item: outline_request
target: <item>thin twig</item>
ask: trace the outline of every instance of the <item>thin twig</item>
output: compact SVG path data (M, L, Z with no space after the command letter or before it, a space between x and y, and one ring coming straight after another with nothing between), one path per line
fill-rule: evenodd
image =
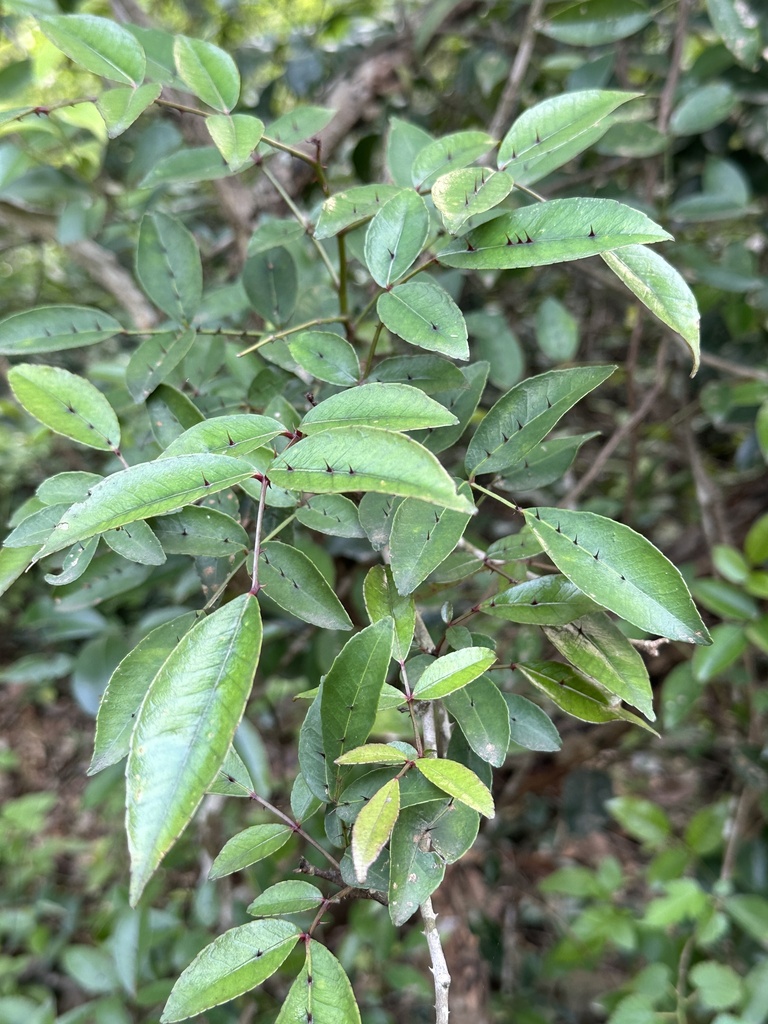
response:
M343 315L318 318L286 328L263 337L259 342L237 353L239 358L254 351L274 341L302 331L307 330L320 325L346 322L347 318Z
M431 896L419 907L425 927L424 931L431 960L431 969L433 974L435 991L435 1024L448 1024L449 1018L449 1010L448 997L451 980L436 922L436 914L432 905Z
M259 561L262 544L261 538L263 525L263 521L267 489L270 483L264 474L261 481L261 489L257 513L254 547L254 558L252 574L252 585L249 593L254 596L260 591L261 587L259 580Z
M322 854L333 866L338 871L340 871L340 864L324 847L305 831L301 827L296 821L273 805L268 801L261 797L254 791L249 791L248 795L249 799L277 817L287 825L306 842L310 844Z
M701 363L723 371L734 376L742 377L768 383L768 371L755 366L749 366L733 362L716 355L702 351L700 355L700 359Z
M657 126L660 132L666 133L668 126L680 73L683 50L687 36L688 21L692 0L679 0L676 13L676 25L670 61L670 67L660 99Z
M537 27L546 0L534 0L531 4L516 55L506 83L489 128L489 134L494 138L500 138L516 112L519 90L531 60Z

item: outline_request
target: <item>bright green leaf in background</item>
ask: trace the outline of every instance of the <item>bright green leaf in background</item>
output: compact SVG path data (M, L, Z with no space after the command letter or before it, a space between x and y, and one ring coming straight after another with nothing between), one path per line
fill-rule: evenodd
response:
M160 95L161 85L154 83L148 83L137 88L119 87L104 91L97 100L97 107L103 118L110 138L116 138L128 129L137 119Z
M206 118L206 128L230 169L234 172L241 170L250 165L252 156L264 132L264 124L259 118L245 114L232 115L218 114Z
M38 19L41 28L52 43L72 60L94 74L125 85L136 86L143 81L146 65L145 54L137 39L125 28L109 19L86 14L47 16Z
M177 71L182 80L193 93L214 109L226 114L237 104L240 91L240 76L236 64L229 54L209 42L180 35L174 41L174 55Z

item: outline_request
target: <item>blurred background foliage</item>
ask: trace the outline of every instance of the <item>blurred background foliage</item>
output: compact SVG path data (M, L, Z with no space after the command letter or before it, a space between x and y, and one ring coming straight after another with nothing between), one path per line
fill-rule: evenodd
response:
M130 284L130 259L139 220L159 191L137 185L156 161L189 145L184 119L154 111L111 144L93 105L55 106L94 95L101 83L73 66L35 27L31 14L75 11L209 39L233 52L244 81L242 108L270 121L299 104L351 103L343 84L374 74L372 94L328 159L335 187L379 179L390 117L404 118L435 135L478 126L502 134L516 114L546 97L576 89L617 88L644 93L633 123L615 125L589 152L537 186L545 197L603 195L642 208L675 233L668 255L694 288L702 313L702 369L692 381L681 341L644 315L598 260L477 277L463 284L474 354L492 361L491 383L502 392L527 374L580 361L616 361L623 369L571 422L597 432L562 479L520 485L516 499L592 509L641 529L683 569L714 633L714 645L691 652L672 642L647 651L660 712L660 739L623 725L589 726L563 718L563 749L555 755L514 750L493 782L499 812L435 897L447 932L458 1021L528 1024L661 1024L763 1024L768 1018L768 856L765 724L768 701L768 478L768 256L768 14L756 0L587 0L580 4L481 0L266 0L193 2L6 0L0 21L0 306L6 314L35 305L76 301L129 315L138 328L152 326L152 310ZM293 846L233 879L207 883L207 869L226 838L256 816L245 801L214 798L159 873L142 910L128 910L120 768L85 780L98 695L128 645L198 598L198 577L172 559L150 588L141 572L85 604L47 596L26 576L5 598L0 613L0 797L0 1024L153 1021L177 974L214 933L242 920L247 902L294 867ZM260 792L284 801L294 777L296 734L304 711L293 702L333 660L327 639L275 618L240 746ZM339 912L326 932L353 980L366 1024L430 1020L432 996L418 927L394 931L382 906L361 903ZM166 207L183 215L204 249L208 326L225 325L241 300L229 285L243 223L213 184L159 186ZM5 521L55 469L114 469L102 455L74 452L20 412L5 392L0 398L0 508ZM123 378L130 351L116 339L95 349L60 355L61 364L88 374L126 417L129 450L145 444L148 426L135 416ZM197 358L217 402L230 380L276 400L284 383L278 366L235 358L215 337ZM275 1018L283 992L277 976L262 991L205 1014L210 1022ZM260 200L258 167L242 178L254 201L242 219L285 214ZM355 562L325 558L354 603L360 604ZM28 106L57 109L9 124L2 111ZM317 209L322 195L310 182L298 196L305 209ZM540 635L521 626L518 645L533 652ZM446 586L438 578L428 602L438 616Z

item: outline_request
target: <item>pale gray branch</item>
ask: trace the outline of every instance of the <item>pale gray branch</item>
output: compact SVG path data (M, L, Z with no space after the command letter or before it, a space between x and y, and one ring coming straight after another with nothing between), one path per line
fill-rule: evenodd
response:
M436 1000L435 1005L435 1024L448 1024L449 1018L449 1007L448 998L451 980L446 961L436 921L437 917L430 897L419 907L425 926L425 935L431 960L431 969L433 974Z

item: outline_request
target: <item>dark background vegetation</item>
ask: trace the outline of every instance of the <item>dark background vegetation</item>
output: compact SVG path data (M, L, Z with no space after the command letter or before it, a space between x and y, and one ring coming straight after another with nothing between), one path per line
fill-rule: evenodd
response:
M694 288L702 313L702 368L693 380L686 346L640 308L598 259L473 280L463 295L476 355L493 360L491 380L500 393L524 375L577 361L616 361L622 372L570 415L571 431L600 430L544 502L600 511L642 531L685 571L716 641L694 653L672 642L646 652L658 699L660 739L621 723L593 727L562 716L563 750L553 756L514 751L493 781L498 813L434 898L446 930L457 1024L566 1022L759 1024L768 1019L768 852L765 748L768 557L768 358L768 257L768 23L756 4L590 0L565 17L560 4L481 0L323 0L115 3L61 3L59 7L202 36L234 52L243 77L245 106L267 121L299 103L322 103L342 111L325 153L337 186L379 179L389 117L404 117L437 135L474 126L502 135L517 112L564 90L617 87L646 95L635 123L616 126L584 156L536 186L546 198L584 194L616 198L645 210L676 235L664 251ZM176 578L159 594L139 585L92 608L60 609L30 573L5 596L0 610L0 873L0 1024L151 1022L181 969L259 890L290 873L297 853L291 846L235 880L204 881L213 855L249 817L244 802L211 799L154 881L148 908L128 910L120 767L86 780L98 696L130 640L146 630L160 600L182 605L198 582ZM152 160L194 139L195 126L174 114L152 114L106 149L104 130L76 110L30 130L0 127L0 308L8 313L48 302L91 303L151 327L155 314L126 273L133 228L148 196L135 185ZM339 913L324 935L351 974L365 1022L429 1021L433 996L418 924L395 932L381 906L360 902ZM273 643L249 715L249 766L266 793L284 800L296 770L296 733L304 712L292 699L326 662L308 630ZM180 190L173 200L193 225L223 309L242 245L261 216L285 211L256 171L241 179ZM0 108L76 96L84 81L24 15L56 9L54 0L6 3L0 47ZM52 471L94 468L95 455L77 452L21 413L5 392L0 399L0 508L5 521ZM120 401L127 353L117 340L67 360ZM210 1021L273 1020L285 989L277 975L257 994L205 1015ZM290 190L309 209L322 197L294 167Z

